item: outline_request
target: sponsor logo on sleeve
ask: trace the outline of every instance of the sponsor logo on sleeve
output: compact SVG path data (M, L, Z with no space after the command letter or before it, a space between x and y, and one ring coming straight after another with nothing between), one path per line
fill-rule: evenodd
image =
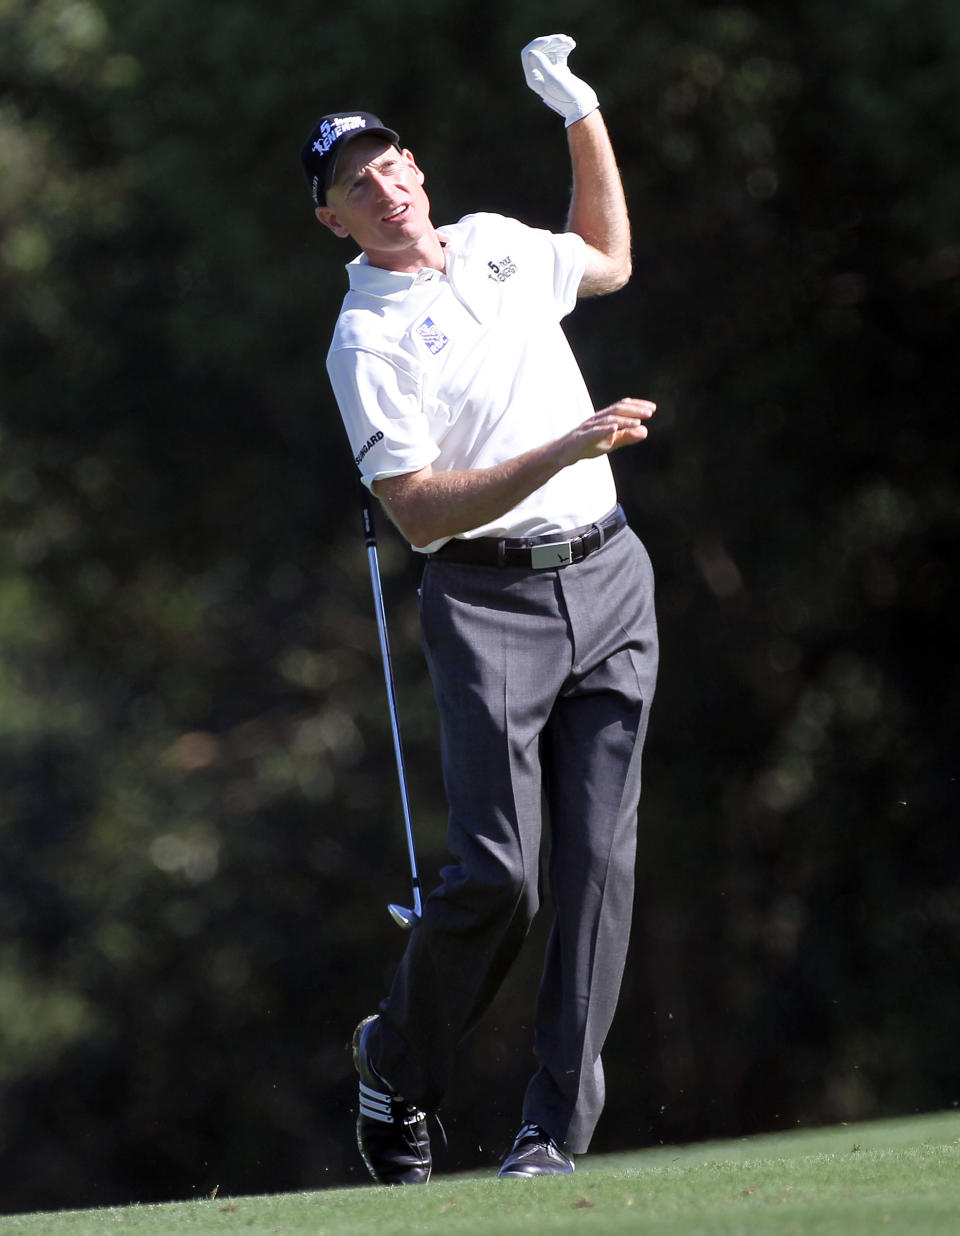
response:
M517 266L509 256L507 256L497 262L493 261L488 261L488 266L490 270L489 278L500 283L504 283L509 278L517 273Z
M366 454L379 442L383 440L384 436L383 431L376 431L364 444L358 453L355 457L355 464L359 467Z
M415 333L420 337L430 353L436 355L448 344L449 340L441 328L436 325L430 317L426 317L415 329Z

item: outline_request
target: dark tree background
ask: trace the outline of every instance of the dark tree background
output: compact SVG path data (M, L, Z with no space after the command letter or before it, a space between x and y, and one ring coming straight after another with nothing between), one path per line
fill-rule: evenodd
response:
M397 127L426 170L437 222L487 208L562 228L570 178L561 123L524 88L518 50L533 35L563 28L580 40L574 65L598 89L622 164L635 228L635 279L622 294L580 307L568 327L598 406L628 392L659 400L650 442L614 460L623 499L657 566L664 660L647 753L636 917L627 984L606 1057L610 1100L597 1151L949 1107L960 1103L960 845L957 790L958 332L960 325L960 10L935 0L808 0L798 5L524 3L359 0L341 9L293 4L14 0L0 8L0 1203L8 1211L319 1187L365 1180L352 1144L354 1086L347 1046L355 1020L374 1007L404 943L384 907L408 895L401 821L352 464L322 365L351 250L314 224L296 153L317 115L338 107L370 107ZM490 1018L468 1042L446 1109L442 1170L491 1165L512 1134L530 1061L529 1011L541 926ZM412 556L381 520L381 553L422 866L428 879L443 862L444 815L432 698L419 651Z

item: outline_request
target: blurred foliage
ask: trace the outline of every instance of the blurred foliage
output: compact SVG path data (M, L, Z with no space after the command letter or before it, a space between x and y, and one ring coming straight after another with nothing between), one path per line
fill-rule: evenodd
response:
M648 749L634 946L621 1011L606 1053L610 1098L597 1149L954 1105L960 874L957 783L958 310L960 298L960 13L934 0L852 0L843 6L648 5L405 3L316 11L292 4L5 0L0 5L0 1034L0 1205L5 1211L309 1187L363 1180L352 1144L353 1083L346 1046L355 1021L376 1004L403 944L384 907L405 896L405 853L352 465L322 366L350 252L315 227L295 154L317 115L338 106L369 106L397 127L426 170L437 221L487 208L562 227L569 175L559 124L522 86L518 48L549 28L577 36L576 67L598 87L623 168L635 227L635 278L624 294L580 307L568 327L598 405L627 391L659 400L651 442L615 460L622 497L658 568L664 664ZM529 991L536 981L540 926L491 1017L469 1042L445 1115L450 1144L440 1167L488 1165L511 1137L529 1061ZM386 526L380 550L424 875L443 863L444 813L431 694L418 649L414 562Z

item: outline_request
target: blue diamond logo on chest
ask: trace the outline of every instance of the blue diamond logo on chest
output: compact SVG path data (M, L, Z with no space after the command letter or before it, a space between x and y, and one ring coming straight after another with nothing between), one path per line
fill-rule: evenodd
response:
M449 339L440 327L436 325L430 317L426 317L415 329L416 335L420 337L431 354L437 354L448 344Z

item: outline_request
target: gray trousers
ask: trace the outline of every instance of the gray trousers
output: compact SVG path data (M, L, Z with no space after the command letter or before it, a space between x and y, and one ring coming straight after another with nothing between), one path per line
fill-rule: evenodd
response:
M534 1050L538 1066L525 1094L522 1118L540 1124L570 1153L586 1152L605 1099L601 1052L618 1001L632 913L641 755L656 678L658 649L650 561L640 541L627 527L582 562L551 570L481 567L428 560L421 589L421 625L441 721L443 770L450 809L448 844L455 861L443 870L441 885L427 898L369 1041L371 1059L382 1076L409 1101L431 1110L439 1105L450 1075L456 1045L485 1012L516 957L539 905L542 802L547 802L550 828L549 876L554 910L535 1015Z

